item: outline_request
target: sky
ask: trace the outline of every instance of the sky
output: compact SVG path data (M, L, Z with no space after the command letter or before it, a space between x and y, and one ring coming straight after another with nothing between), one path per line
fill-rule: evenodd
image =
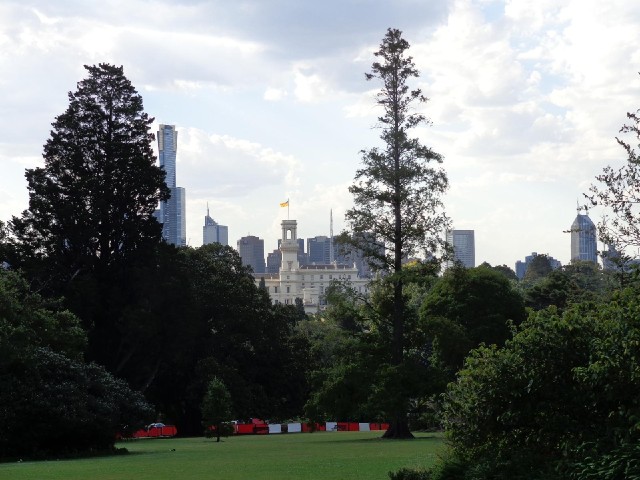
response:
M145 111L159 124L173 124L178 131L177 184L187 190L187 244L200 247L206 210L219 223L228 226L231 246L242 236L255 235L265 239L265 254L275 249L287 211L278 204L290 199L289 218L298 220L298 238L329 234L329 212L333 210L334 234L345 228L344 213L353 203L348 189L361 162L360 150L381 146L374 95L381 85L364 80L387 28L400 28L421 76L412 83L430 99L421 108L432 123L415 131L421 142L443 155L450 186L443 203L455 229L475 229L476 262L511 266L532 252L546 253L566 264L570 259L570 227L583 196L605 166L622 166L627 156L615 140L629 113L640 107L640 2L625 0L596 1L588 0L327 0L318 3L298 0L100 0L4 0L0 1L0 220L6 221L29 207L24 169L43 166L42 151L55 118L68 108L68 95L87 74L83 66L105 62L120 66L143 98ZM588 212L596 224L602 213L596 209Z

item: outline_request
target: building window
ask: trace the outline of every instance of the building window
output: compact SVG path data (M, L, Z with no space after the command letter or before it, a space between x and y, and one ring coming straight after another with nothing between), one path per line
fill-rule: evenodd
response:
M329 277L330 281L332 279L332 275L330 273Z
M287 274L286 279L289 280L290 278L289 274L288 276Z
M290 288L288 285L286 288L286 292L289 293L290 293Z
M278 288L276 285L274 288L274 293L278 293Z
M322 280L323 279L323 275L320 275L320 279Z

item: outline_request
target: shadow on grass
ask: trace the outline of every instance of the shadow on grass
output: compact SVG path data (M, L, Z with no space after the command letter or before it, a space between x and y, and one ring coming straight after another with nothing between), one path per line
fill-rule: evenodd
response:
M322 440L322 443L361 443L384 442L405 442L428 441L432 441L441 442L444 434L440 432L432 432L434 433L421 434L411 439L389 439L378 436L371 438L353 438L355 439L338 438L330 440Z

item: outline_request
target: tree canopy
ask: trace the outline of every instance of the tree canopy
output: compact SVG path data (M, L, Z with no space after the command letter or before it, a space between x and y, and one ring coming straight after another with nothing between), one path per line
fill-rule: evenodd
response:
M534 313L518 330L517 334L502 347L482 347L472 352L457 380L448 390L445 410L446 422L455 455L465 463L469 471L466 478L533 478L556 479L636 478L640 473L637 461L640 436L637 423L640 412L637 399L640 394L640 368L637 361L640 351L637 292L630 289L619 293L609 303L572 305L561 316L554 307Z

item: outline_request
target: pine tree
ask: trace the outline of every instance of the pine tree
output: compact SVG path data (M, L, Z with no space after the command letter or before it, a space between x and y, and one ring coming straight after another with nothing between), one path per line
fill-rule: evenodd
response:
M78 83L76 92L69 92L69 107L53 121L50 137L44 146L44 166L26 170L29 195L29 207L20 218L13 217L10 227L15 238L17 257L10 262L23 269L32 283L44 294L65 296L68 308L81 318L89 333L89 358L106 366L112 372L119 373L139 343L140 329L133 321L134 305L142 300L135 284L143 271L153 265L155 250L161 239L161 227L153 215L159 201L170 197L164 181L165 172L157 166L152 147L154 136L149 130L153 119L144 112L142 98L124 75L122 67L100 64L96 66L85 66L89 76ZM124 340L133 331L135 340Z
M346 217L352 231L351 241L364 252L372 266L389 271L393 290L392 336L390 361L392 368L401 369L403 364L405 337L402 267L404 260L418 253L432 254L438 249L440 235L448 222L442 210L441 196L448 187L447 177L442 169L432 165L442 163L442 156L409 136L412 129L427 122L425 116L415 110L416 105L426 101L420 89L411 90L407 81L419 75L411 56L406 56L410 44L402 38L402 32L396 29L389 29L375 55L378 59L366 75L366 80L378 80L383 84L375 102L384 112L378 119L384 147L361 151L363 167L357 171L354 183L349 189L354 197L354 207L347 212ZM384 436L390 438L403 438L412 437L407 424L407 410L408 398L400 392L388 392L398 398L391 416L391 426Z
M141 251L160 240L161 229L153 214L160 200L168 198L169 193L164 182L164 172L157 166L151 145L154 137L149 128L153 120L143 110L142 98L123 73L123 68L105 64L85 67L90 76L78 83L78 91L69 93L69 105L66 111L55 120L51 134L44 147L44 167L26 170L29 194L29 208L20 219L14 217L12 224L14 232L26 251L48 258L50 267L49 273L64 284L83 271L103 272L132 261Z

